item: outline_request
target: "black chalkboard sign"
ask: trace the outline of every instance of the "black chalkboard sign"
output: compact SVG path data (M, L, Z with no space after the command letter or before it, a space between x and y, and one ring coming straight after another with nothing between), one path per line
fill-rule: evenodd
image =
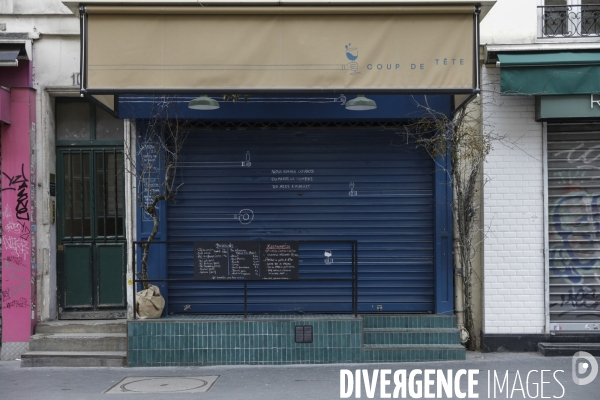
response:
M248 242L236 241L234 242L194 242L194 278L200 280L298 280L298 242Z
M261 279L266 280L298 280L298 242L260 242L260 259Z

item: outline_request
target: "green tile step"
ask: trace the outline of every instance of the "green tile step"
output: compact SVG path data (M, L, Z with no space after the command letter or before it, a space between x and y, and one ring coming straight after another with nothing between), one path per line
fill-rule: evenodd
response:
M422 345L408 344L363 344L363 350L465 350L465 347L459 344L426 344Z
M363 344L382 344L386 345L403 344L425 345L444 344L460 344L460 337L458 329L454 328L405 328L401 329L393 328L363 328Z
M414 362L435 361L466 360L466 351L464 347L455 345L438 345L418 346L410 345L391 347L381 347L384 345L371 345L362 349L362 362Z
M456 328L456 317L452 315L451 316L439 315L362 315L364 328L439 328Z
M459 332L457 328L363 328L363 332Z
M363 362L412 362L435 361L462 360L466 360L466 349L460 345L403 345L390 345L372 344L370 345L363 345L362 353L363 357Z

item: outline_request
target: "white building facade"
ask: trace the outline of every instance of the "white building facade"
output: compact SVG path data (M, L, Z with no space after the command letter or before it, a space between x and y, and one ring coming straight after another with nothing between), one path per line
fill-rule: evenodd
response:
M597 202L600 191L597 182L600 157L597 151L600 128L600 106L593 102L598 65L594 60L600 53L598 2L581 1L535 1L499 0L482 25L482 53L485 63L482 70L483 128L499 137L484 167L485 176L483 225L486 233L483 252L484 274L483 350L488 351L537 351L539 342L593 341L593 331L600 329L600 258L598 235L600 217Z

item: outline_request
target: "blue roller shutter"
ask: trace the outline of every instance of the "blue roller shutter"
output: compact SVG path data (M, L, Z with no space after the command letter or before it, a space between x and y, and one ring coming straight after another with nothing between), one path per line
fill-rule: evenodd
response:
M190 134L182 156L181 185L176 202L168 205L168 241L224 241L281 240L300 241L300 281L248 282L248 312L352 312L351 282L347 280L319 281L308 280L314 278L351 278L351 244L332 241L358 240L358 312L434 312L434 238L433 163L428 155L389 130L340 129L322 130L297 130L233 131L196 131ZM243 313L243 282L196 282L171 282L168 289L169 310L173 313ZM189 245L173 245L168 248L168 278L193 278L192 250Z

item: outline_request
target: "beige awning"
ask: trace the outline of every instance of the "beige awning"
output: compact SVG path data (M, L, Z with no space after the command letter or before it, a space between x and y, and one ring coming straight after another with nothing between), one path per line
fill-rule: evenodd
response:
M84 15L83 91L88 94L147 93L303 92L384 93L473 93L477 88L476 65L476 23L475 8L471 6L451 6L423 7L415 6L339 7L193 7L87 6Z

